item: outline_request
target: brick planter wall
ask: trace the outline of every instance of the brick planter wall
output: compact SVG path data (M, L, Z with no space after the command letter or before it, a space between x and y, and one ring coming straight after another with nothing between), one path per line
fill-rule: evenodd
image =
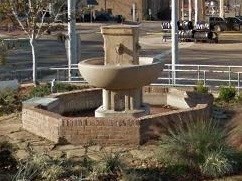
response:
M140 134L141 134L140 138L140 142L141 144L146 142L150 140L157 140L161 137L160 136L166 133L168 133L167 132L169 128L174 127L174 125L178 125L189 121L193 121L206 120L210 119L210 107L206 104L200 104L202 105L198 105L194 108L192 108L184 110L177 110L165 113L154 115L142 117L140 120Z
M192 94L197 103L201 100L202 104L196 104L196 106L191 108L152 115L145 116L138 118L128 118L120 117L106 118L84 117L74 117L76 118L60 116L62 113L74 110L86 110L93 108L97 108L101 103L101 89L91 89L87 90L76 91L62 94L57 94L50 96L53 97L58 98L59 104L50 110L45 110L40 106L36 106L27 105L23 106L23 112L22 116L23 128L35 134L46 138L54 142L62 142L76 144L85 144L89 142L92 142L103 145L126 144L130 144L135 145L142 144L150 140L158 139L163 134L167 131L167 126L181 122L191 120L209 119L211 111L211 107L212 97L205 95L197 95L198 99L196 99L196 94ZM164 95L167 90L156 90L155 92L161 92L156 96ZM148 89L152 91L152 96L154 96L154 90L152 89Z
M140 125L138 119L117 119L113 118L109 119L105 119L101 118L97 119L93 117L67 118L54 113L36 108L26 106L23 110L22 115L23 124L23 128L39 136L44 137L56 143L60 142L64 143L79 144L85 144L89 142L92 142L104 145L117 144L139 144L140 136Z
M62 118L63 117L58 114L48 111L29 106L24 106L22 112L22 120L23 128L30 132L31 132L37 135L48 139L54 142L59 142L60 135L60 131L59 131L62 124Z
M69 142L76 144L84 144L90 142L90 141L96 143L104 145L117 144L139 144L140 136L140 125L138 120L134 119L123 119L111 118L109 119L85 117L87 118L80 118L68 119L64 118L62 121L62 125L60 128L61 137L65 138Z

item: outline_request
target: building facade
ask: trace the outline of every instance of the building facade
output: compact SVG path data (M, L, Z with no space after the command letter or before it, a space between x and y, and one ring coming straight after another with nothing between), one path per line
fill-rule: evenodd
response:
M99 5L95 6L95 10L101 12L108 12L115 16L116 15L121 15L127 20L133 20L133 4L135 4L135 12L136 21L145 20L150 20L148 19L156 20L161 18L162 14L162 12L166 11L170 9L169 4L169 0L97 0L98 4Z

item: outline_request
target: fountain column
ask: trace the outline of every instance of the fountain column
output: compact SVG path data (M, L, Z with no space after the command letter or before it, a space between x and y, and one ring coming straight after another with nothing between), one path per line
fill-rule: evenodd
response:
M138 27L124 27L126 26L118 27L109 26L105 27L102 27L101 31L104 39L104 50L105 54L104 59L104 66L111 66L115 65L118 68L124 66L135 65L139 65L139 48L140 48L138 43L139 33ZM95 116L97 117L118 116L137 116L149 113L149 108L143 107L142 102L142 92L141 88L137 88L124 90L120 88L121 89L103 89L103 105L95 111ZM130 76L129 79L133 79Z
M96 87L102 88L103 92L102 101L103 102L101 106L95 110L95 117L140 117L150 113L149 106L142 102L142 86L149 85L150 83L155 81L162 71L164 65L163 61L152 60L154 62L146 61L139 61L139 51L140 47L138 39L139 39L139 27L137 26L120 25L116 26L104 26L100 28L104 39L104 58L101 57L89 59L79 62L78 66L81 74L88 83Z
M106 111L107 110L111 109L111 91L103 89L103 95L102 93L103 99L103 107Z

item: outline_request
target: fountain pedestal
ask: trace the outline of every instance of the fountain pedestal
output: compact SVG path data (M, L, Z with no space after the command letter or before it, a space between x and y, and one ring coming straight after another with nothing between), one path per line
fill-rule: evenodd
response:
M116 116L135 117L144 116L145 114L149 114L149 106L143 104L142 99L142 86L150 84L153 81L157 79L163 67L161 62L154 62L150 64L139 64L139 51L140 47L138 42L139 32L138 26L118 25L120 26L104 26L101 30L104 40L104 50L105 54L104 59L98 58L86 60L78 64L81 75L87 80L89 84L98 87L103 88L103 105L98 108L95 112L95 117L112 117Z
M144 116L145 114L149 114L149 106L146 105L142 103L142 93L141 91L137 89L131 90L114 90L116 91L107 90L103 89L103 105L98 108L95 112L95 117L123 116L128 117L126 116L137 117Z

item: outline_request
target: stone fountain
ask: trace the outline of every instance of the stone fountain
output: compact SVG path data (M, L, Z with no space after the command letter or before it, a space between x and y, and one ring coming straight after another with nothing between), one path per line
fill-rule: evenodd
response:
M147 85L156 80L161 72L163 65L161 62L156 62L154 58L139 58L138 30L138 26L106 26L102 28L102 33L104 37L104 42L105 58L96 58L83 61L79 63L79 68L82 75L91 85L99 87L62 93L53 94L43 98L35 98L28 100L23 103L22 118L23 128L39 136L44 137L56 143L67 144L86 144L91 142L103 145L126 145L128 144L137 145L145 143L151 140L157 140L165 133L167 133L169 126L174 124L178 124L182 121L189 121L206 120L210 118L212 107L212 96L204 94L201 95L193 92L177 90L173 88L165 88L161 86L142 86ZM177 109L164 110L164 105L167 105ZM95 118L93 115L93 110L95 110Z
M119 25L117 26L105 26L101 28L101 32L104 38L104 50L105 54L104 58L95 58L86 60L79 63L78 66L81 74L86 81L91 85L102 89L102 104L95 112L95 117L111 117L115 116L134 117L139 117L150 113L149 106L144 104L142 100L142 87L149 84L157 79L161 72L163 67L163 63L159 61L150 63L151 62L139 62L139 52L140 48L139 41L139 30L138 26Z

